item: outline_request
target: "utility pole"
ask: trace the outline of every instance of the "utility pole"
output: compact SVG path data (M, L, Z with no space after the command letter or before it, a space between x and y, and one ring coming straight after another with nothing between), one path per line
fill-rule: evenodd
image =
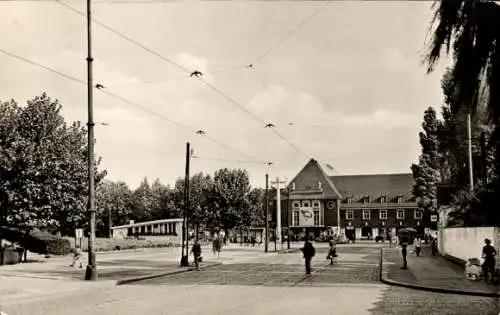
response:
M472 142L471 121L471 115L469 112L467 115L467 121L468 141L468 150L469 170L469 188L471 193L472 193L474 189L473 174L473 167L472 162L473 164L472 153Z
M281 245L281 249L283 249L282 235L281 230L281 197L280 184L286 184L286 182L284 181L280 181L278 176L277 178L276 176L276 181L274 182L270 182L274 185L276 185L277 192L276 199L277 204L276 211L276 237L275 235L276 242L280 241Z
M108 238L111 238L112 236L112 214L111 209L108 209Z
M483 187L486 187L488 183L487 180L487 163L486 144L486 138L485 133L483 130L480 137L481 155L482 181Z
M190 163L191 150L190 149L190 144L189 141L186 145L186 167L185 172L184 203L185 205L183 213L183 223L182 246L182 255L180 265L183 266L189 266L188 257L189 252L188 241L189 236L188 227L188 216L190 193L189 189Z
M267 254L268 250L268 244L269 226L269 222L268 217L269 213L268 209L269 207L268 192L269 174L266 173L265 177L266 179L265 198L265 245L265 251Z
M86 269L85 280L96 280L98 278L94 245L95 241L95 221L96 217L95 208L95 193L94 170L94 131L93 110L93 83L92 64L93 60L92 55L92 33L91 4L91 0L87 0L87 64L87 74L88 110L88 181L89 188L88 197L89 226L88 251L88 264Z

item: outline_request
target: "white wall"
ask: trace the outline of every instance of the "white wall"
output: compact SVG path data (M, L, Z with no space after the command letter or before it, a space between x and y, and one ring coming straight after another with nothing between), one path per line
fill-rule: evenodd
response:
M447 255L467 261L470 258L476 257L480 258L482 254L482 248L484 245L484 239L488 238L492 241L492 245L499 251L500 239L500 228L496 227L485 227L465 228L440 228L438 241L439 249L439 253ZM497 267L500 267L500 260L497 256Z

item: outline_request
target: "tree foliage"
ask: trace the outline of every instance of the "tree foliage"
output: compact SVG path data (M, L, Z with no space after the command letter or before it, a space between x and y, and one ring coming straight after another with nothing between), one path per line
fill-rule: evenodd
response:
M445 49L447 54L451 52L454 63L443 79L443 89L446 103L443 109L443 119L441 152L443 165L446 172L442 172L443 178L462 190L455 197L455 204L458 210L452 213L455 221L465 225L500 224L497 213L494 209L500 193L500 152L500 48L500 7L495 1L481 0L441 0L435 4L435 16L432 25L433 36L430 42L427 56L428 72L433 71L435 65L441 56L441 52ZM472 115L472 125L473 177L476 188L472 195L466 188L469 179L467 149L467 112ZM482 150L479 141L482 133L487 140L486 149Z
M440 124L435 111L431 106L424 113L424 121L422 125L424 131L419 133L420 142L422 149L418 164L413 164L411 168L415 182L413 193L417 200L419 207L425 211L432 212L436 210L437 200L437 187L441 179L439 145L439 132Z
M85 224L88 191L87 152L87 131L78 121L68 125L61 114L62 105L56 100L52 100L45 93L29 101L26 106L20 106L14 101L0 103L0 200L3 211L3 218L7 224L22 227L56 230L65 234L70 233L75 228ZM106 171L97 171L101 159L96 159L95 178L97 184L106 176Z

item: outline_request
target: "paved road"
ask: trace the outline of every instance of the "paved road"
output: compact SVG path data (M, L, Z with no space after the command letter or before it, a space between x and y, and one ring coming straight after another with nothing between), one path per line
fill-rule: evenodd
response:
M252 260L229 262L222 266L200 271L159 278L113 288L99 288L95 290L78 293L68 293L67 296L20 303L4 304L3 311L10 315L33 314L52 314L56 315L69 314L82 315L139 314L167 314L171 315L190 314L265 314L359 314L381 315L386 314L464 314L498 314L498 303L496 299L439 294L385 286L377 282L379 252L375 247L341 247L339 260L334 266L328 266L324 258L326 254L324 249L318 249L318 253L313 262L314 273L309 279L304 276L299 254L287 254L256 257Z

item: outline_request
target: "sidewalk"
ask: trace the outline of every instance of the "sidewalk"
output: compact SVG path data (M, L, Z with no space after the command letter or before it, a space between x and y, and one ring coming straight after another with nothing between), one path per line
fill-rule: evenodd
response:
M77 291L96 290L106 290L117 285L174 273L193 271L193 267L180 267L181 248L149 248L147 249L128 250L100 253L96 254L98 277L98 281L84 281L87 259L86 254L82 258L83 268L69 267L72 261L72 256L54 257L47 259L40 255L28 254L28 262L15 265L0 266L0 307L2 302L25 301L32 299L46 298L50 296L63 296L67 294L73 294ZM268 254L252 251L235 249L228 251L222 250L220 256L214 256L209 245L202 247L203 262L199 265L202 269L226 263L236 263L247 260L251 260ZM192 265L192 254L188 260Z
M186 269L186 267L180 267L181 248L155 248L153 249L147 249L128 251L120 251L101 253L96 254L98 277L98 281L120 280L148 276L153 274L177 272ZM85 276L85 271L87 263L87 254L82 256L82 262L83 268L78 268L78 262L76 267L70 267L72 260L72 256L54 257L46 259L39 255L29 254L28 261L30 262L13 265L0 266L0 276L66 280L83 280ZM204 248L205 259L201 266L217 264L234 259L226 255L221 255L221 257L214 257ZM192 256L190 256L190 263L192 263Z
M400 269L402 265L401 249L399 247L381 248L381 281L387 284L403 286L412 288L445 293L452 293L466 295L471 295L495 297L500 297L500 288L492 284L488 284L483 281L471 281L466 279L464 273L464 268L453 263L439 256L432 256L430 247L423 247L420 258L408 250L408 269L404 270Z

